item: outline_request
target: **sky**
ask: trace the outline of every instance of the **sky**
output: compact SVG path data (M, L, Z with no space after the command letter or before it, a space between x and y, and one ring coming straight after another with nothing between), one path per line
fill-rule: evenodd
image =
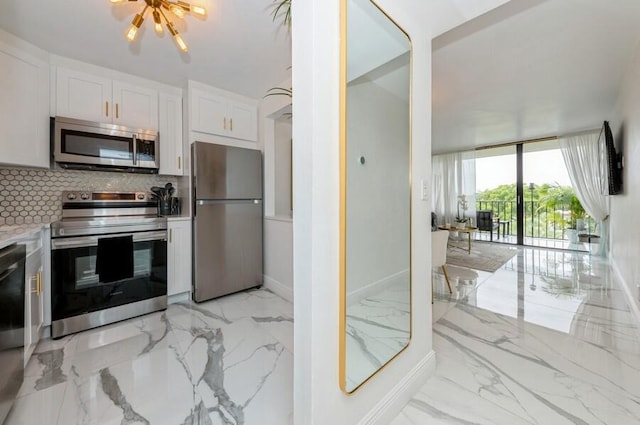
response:
M523 174L525 186L531 181L538 185L546 183L553 184L557 183L563 186L571 186L562 155L559 149L536 152L529 152L524 154L523 163ZM476 189L478 193L487 189L491 189L503 184L511 184L516 182L516 156L514 154L494 157L476 159Z

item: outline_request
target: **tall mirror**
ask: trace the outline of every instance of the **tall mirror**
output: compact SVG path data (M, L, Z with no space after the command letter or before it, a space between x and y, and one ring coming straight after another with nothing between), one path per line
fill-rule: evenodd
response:
M340 378L342 390L351 394L409 345L411 335L411 230L411 200L410 67L411 45L408 36L372 0L342 0L343 20L341 130L341 329Z

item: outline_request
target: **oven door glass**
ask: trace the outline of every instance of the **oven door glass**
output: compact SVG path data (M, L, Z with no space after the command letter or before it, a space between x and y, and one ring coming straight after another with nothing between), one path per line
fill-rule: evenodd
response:
M98 245L56 249L52 250L52 319L57 320L157 297L167 295L167 242L163 240L133 241L133 277L110 282L102 282L96 271Z

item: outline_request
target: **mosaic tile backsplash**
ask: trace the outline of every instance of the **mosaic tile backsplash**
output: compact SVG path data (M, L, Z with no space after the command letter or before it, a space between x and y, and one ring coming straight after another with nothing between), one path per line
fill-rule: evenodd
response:
M178 186L178 180L184 177L109 172L54 169L0 168L0 225L47 223L60 220L62 203L61 192L67 190L106 191L148 191L153 186L163 186L170 181L174 186Z

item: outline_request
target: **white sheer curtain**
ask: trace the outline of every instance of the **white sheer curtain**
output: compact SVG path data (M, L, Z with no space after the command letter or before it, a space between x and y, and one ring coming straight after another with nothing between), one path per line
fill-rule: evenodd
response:
M587 213L597 222L600 229L600 242L598 255L606 257L608 248L609 208L609 202L601 176L600 170L601 164L600 151L598 145L598 132L559 138L561 149L574 192Z
M459 214L475 220L476 213L475 160L475 151L466 151L454 153L437 155L432 156L432 211L437 214L439 224L454 222L458 212L458 196L464 194L469 208L464 213L461 209Z

